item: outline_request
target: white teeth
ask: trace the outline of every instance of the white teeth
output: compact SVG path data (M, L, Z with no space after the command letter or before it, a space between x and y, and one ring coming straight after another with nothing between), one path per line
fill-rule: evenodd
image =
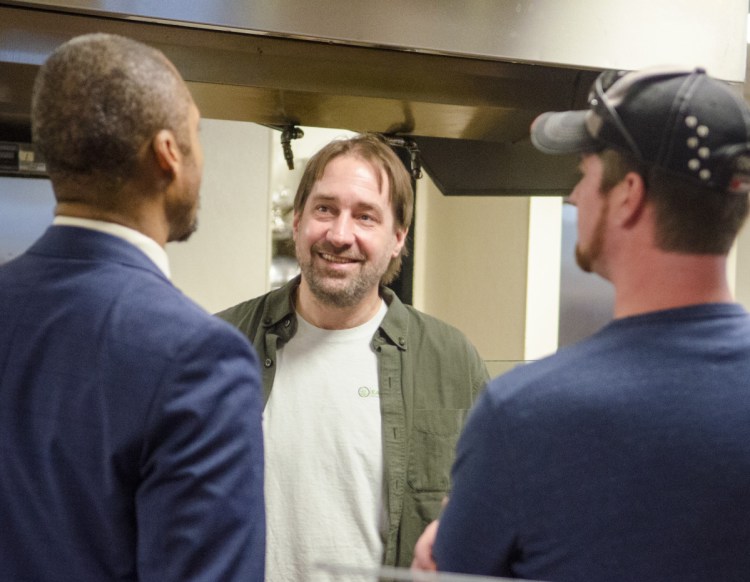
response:
M331 262L344 264L345 263L356 262L351 259L341 257L337 257L332 255L326 254L321 254L321 257L325 260Z

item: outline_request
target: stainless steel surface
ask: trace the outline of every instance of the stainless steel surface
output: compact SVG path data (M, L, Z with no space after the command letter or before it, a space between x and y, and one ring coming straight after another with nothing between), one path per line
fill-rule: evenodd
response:
M673 0L609 0L603 3L584 0L476 0L449 1L421 0L225 0L164 0L148 2L141 0L36 0L7 2L18 5L156 22L165 22L249 33L329 41L343 44L393 48L403 50L521 62L604 68L638 68L654 62L704 64L718 77L739 82L744 78L744 55L738 52L745 40L743 15L747 13L747 0L723 0L718 4L704 0L681 0L678 7Z
M173 61L190 84L205 117L251 121L276 125L294 123L312 126L411 133L432 136L501 141L522 139L527 133L528 123L538 111L573 106L584 98L592 74L574 70L321 43L169 26L0 7L0 63L38 65L55 46L75 35L96 30L128 35L160 48ZM21 97L20 86L31 78L20 79L16 73L8 89Z
M56 46L77 34L100 31L123 34L160 48L180 69L205 117L255 122L276 127L292 124L402 134L420 138L431 153L423 158L427 170L446 193L471 194L567 193L572 177L559 175L562 161L538 154L528 146L528 125L540 111L583 107L589 85L602 66L637 66L645 49L654 59L667 58L677 50L687 59L698 47L736 78L736 22L727 18L744 0L726 0L726 11L708 10L702 0L687 0L673 18L660 24L664 39L654 37L652 18L646 18L629 43L617 38L610 21L648 5L651 17L664 12L670 1L620 0L605 3L607 8L579 0L560 3L555 0L436 2L429 0L385 0L375 3L362 0L254 1L225 0L144 2L135 0L0 1L0 141L28 141L30 92L35 70ZM711 34L717 26L725 26L720 35ZM695 34L699 20L703 33ZM744 52L740 67L744 78Z

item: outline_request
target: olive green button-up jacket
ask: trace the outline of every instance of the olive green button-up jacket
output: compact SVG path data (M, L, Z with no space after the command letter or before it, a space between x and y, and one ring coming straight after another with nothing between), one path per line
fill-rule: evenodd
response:
M378 358L379 386L384 453L385 499L389 518L383 564L408 567L412 559L414 546L424 527L439 515L443 498L450 490L450 472L457 440L469 409L488 379L488 372L476 349L457 329L402 303L389 288L381 287L380 293L388 306L388 311L371 343ZM263 380L266 402L272 389L276 367L276 352L296 333L297 323L293 301L299 277L281 288L223 311L218 316L234 325L249 338L258 353L263 370Z

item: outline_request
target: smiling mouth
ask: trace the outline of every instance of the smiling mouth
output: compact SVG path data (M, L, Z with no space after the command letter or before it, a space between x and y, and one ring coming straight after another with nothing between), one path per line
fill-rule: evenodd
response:
M329 263L342 264L351 264L355 263L360 262L360 259L355 258L338 256L327 253L322 252L318 254L322 259Z

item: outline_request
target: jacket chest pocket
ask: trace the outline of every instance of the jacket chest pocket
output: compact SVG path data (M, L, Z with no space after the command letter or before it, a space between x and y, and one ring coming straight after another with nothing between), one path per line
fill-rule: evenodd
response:
M413 429L410 437L409 458L407 482L414 491L448 491L450 486L450 472L454 457L456 444L468 412L468 409L439 409L435 410L414 410Z

